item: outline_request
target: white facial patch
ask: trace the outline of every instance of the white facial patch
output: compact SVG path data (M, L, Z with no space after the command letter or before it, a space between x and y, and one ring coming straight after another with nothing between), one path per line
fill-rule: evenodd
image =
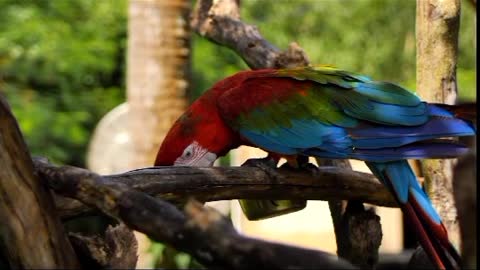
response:
M203 167L207 167L212 166L215 161L217 157L216 154L210 152L205 148L201 146L198 142L194 141L194 142L187 146L181 156L174 161L174 166L182 166Z

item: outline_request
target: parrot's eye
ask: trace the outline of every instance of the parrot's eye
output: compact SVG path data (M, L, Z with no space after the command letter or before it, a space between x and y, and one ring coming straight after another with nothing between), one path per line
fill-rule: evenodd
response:
M181 166L211 166L216 159L216 155L214 153L210 153L207 149L201 146L198 142L194 141L194 142L187 146L184 150L182 154L174 163L174 165Z
M186 158L190 158L193 154L193 145L189 145L184 151L182 156Z

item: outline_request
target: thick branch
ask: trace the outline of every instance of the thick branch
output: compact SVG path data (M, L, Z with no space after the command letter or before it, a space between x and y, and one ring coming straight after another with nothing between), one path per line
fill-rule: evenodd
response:
M101 176L102 183L110 184L119 183L124 184L137 190L167 200L177 202L185 201L189 197L194 197L202 202L231 199L297 199L320 200L340 199L347 200L357 200L372 204L390 207L396 207L397 205L393 198L380 182L373 175L332 167L321 167L315 175L284 169L278 169L278 174L274 176L265 172L258 168L244 167L215 167L203 168L181 167L151 167L114 175ZM68 166L57 167L35 159L35 165L38 172L46 177L50 183L57 175L63 175L64 178L76 179L79 168ZM82 204L63 199L57 199L57 206L63 218L73 217L92 210Z
M121 220L131 228L144 233L154 239L171 245L178 250L186 252L192 255L200 262L206 266L231 269L286 268L311 268L354 269L350 264L327 253L258 240L242 236L236 232L230 221L214 210L204 207L198 203L190 201L186 206L186 215L170 204L162 200L154 198L120 183L115 183L84 169L69 167L68 174L49 164L44 164L39 174L53 190L61 194L80 200L84 203L102 210L106 214Z
M34 168L26 146L16 122L6 102L0 97L0 218L1 222L0 231L0 245L7 256L11 268L78 268L79 264L58 217L49 191L46 187L41 185L34 173Z

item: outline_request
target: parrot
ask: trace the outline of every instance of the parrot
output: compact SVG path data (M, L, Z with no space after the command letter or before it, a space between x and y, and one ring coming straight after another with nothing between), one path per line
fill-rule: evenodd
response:
M225 155L231 150L243 145L259 148L267 152L266 161L277 165L282 157L293 167L298 168L300 162L312 157L332 159L353 159L364 161L369 169L393 195L421 245L434 265L441 269L458 269L461 264L459 255L448 237L447 231L439 215L421 186L409 164L407 159L446 158L457 158L470 150L450 137L474 136L477 131L472 119L476 116L476 107L430 103L421 100L416 94L394 83L375 80L368 76L343 70L330 65L310 65L291 68L272 68L241 71L217 82L190 105L172 126L161 144L156 157L154 166L212 166L218 158ZM241 200L242 209L248 219L250 210L255 212L253 220L263 218L256 208L262 207L261 200ZM295 211L303 207L298 202L289 204L287 199L276 204L272 199L272 207L278 206L281 214L289 213L289 207ZM273 216L267 209L264 217Z

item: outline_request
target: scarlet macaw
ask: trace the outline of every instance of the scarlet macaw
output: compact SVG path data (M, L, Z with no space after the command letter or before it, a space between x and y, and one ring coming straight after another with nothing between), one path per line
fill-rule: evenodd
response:
M454 158L467 152L468 148L455 142L435 140L440 137L469 136L476 134L472 123L462 118L462 107L422 102L416 95L397 85L386 82L375 81L366 76L340 70L330 66L310 66L290 69L267 69L240 72L218 82L193 103L171 128L159 149L155 165L176 166L212 166L216 159L241 145L258 147L270 153L268 158L277 163L282 156L294 165L297 157L313 156L323 158L364 160L372 172L393 194L416 233L421 244L434 264L440 268L458 268L459 257L448 238L446 230L439 216L419 184L406 159L439 158ZM244 201L244 213L249 217L249 211L259 211Z

